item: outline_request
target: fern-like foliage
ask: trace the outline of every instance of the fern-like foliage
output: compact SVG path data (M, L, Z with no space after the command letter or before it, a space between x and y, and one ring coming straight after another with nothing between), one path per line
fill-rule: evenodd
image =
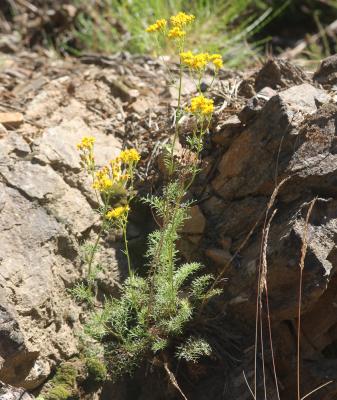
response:
M204 339L200 338L193 337L189 337L186 342L179 346L177 350L176 354L179 359L183 359L189 362L196 363L201 357L210 355L212 351L211 346Z

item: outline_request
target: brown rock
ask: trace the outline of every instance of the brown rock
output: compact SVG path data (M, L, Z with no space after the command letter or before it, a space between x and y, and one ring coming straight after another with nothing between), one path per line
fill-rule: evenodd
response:
M10 129L15 129L19 127L24 121L24 118L22 113L16 112L0 112L0 124L2 124L5 128Z
M199 206L196 205L190 208L190 218L186 220L182 229L182 232L186 234L193 235L199 235L203 233L205 228L206 222L205 218L199 207Z
M220 265L225 265L231 261L232 257L232 256L228 250L216 248L208 248L205 252L206 256L210 258L215 264Z
M239 134L242 130L242 124L237 115L233 115L224 121L220 123L216 126L215 130L211 138L214 143L220 144L224 146L228 145L232 139L234 135Z
M337 54L336 54L322 60L318 68L314 74L313 79L319 83L325 86L330 86L336 84L337 84Z
M279 166L282 160L276 158L282 142L282 153L284 158L292 156L299 125L310 115L317 111L317 98L329 101L329 96L322 90L306 83L283 91L270 98L259 112L257 117L247 125L246 129L239 135L235 137L219 164L219 175L213 180L212 185L216 192L224 198L239 197L246 196L254 193L263 195L271 191L273 187L271 180L271 171L277 167L279 172L283 168ZM261 143L265 143L262 147Z
M301 84L305 82L310 82L309 77L298 67L285 60L281 59L269 59L266 63L258 73L255 80L255 87L256 91L260 91L262 89L267 86L273 89L277 89L288 88L292 86Z
M252 120L256 117L268 100L272 97L278 93L269 87L265 87L253 97L249 99L244 107L238 115L239 120L244 124L246 124Z

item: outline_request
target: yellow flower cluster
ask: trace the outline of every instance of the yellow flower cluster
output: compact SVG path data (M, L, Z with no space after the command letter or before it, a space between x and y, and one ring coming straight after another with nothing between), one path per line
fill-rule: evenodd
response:
M208 116L212 114L214 110L214 106L213 101L214 100L206 98L202 94L191 99L191 106L187 108L187 111L196 114L204 116Z
M109 191L112 187L114 183L114 181L115 180L111 179L109 168L105 167L100 170L101 171L96 172L95 177L93 184L93 188L98 191L101 192L105 192Z
M108 220L115 219L121 219L126 217L130 209L128 205L124 206L120 206L112 209L107 212L105 216Z
M184 37L186 35L186 31L183 30L179 27L175 27L171 29L170 29L168 33L168 38L173 39L178 39Z
M86 150L84 149L90 150L92 149L95 141L95 138L91 136L87 136L89 137L83 137L80 143L76 145L79 150Z
M195 16L190 14L187 14L183 12L179 12L177 15L173 16L170 17L170 21L173 26L181 28L191 23L195 20Z
M223 62L221 54L215 54L217 53L210 55L210 60L217 69L219 69L223 67Z
M120 159L123 163L128 164L136 163L140 160L140 156L137 150L135 149L126 149L121 152L119 156Z
M155 32L162 31L164 30L167 24L167 21L164 19L159 19L153 24L146 28L146 32L151 33Z
M140 159L139 153L134 149L128 149L121 151L118 157L110 161L109 166L104 166L100 171L96 172L93 184L93 188L98 191L102 193L107 193L115 185L123 185L127 182L130 177L129 171L130 172L129 168L133 168ZM121 167L124 163L124 168ZM126 169L125 166L129 166Z
M190 51L186 52L184 52L180 53L181 62L185 65L194 70L201 70L205 69L208 63L213 63L216 69L220 69L223 65L222 56L218 54L200 53L195 55Z
M194 15L187 14L183 12L179 12L178 14L170 17L170 29L168 30L167 37L171 39L180 39L186 36L186 31L182 28L190 24L194 21L195 17ZM166 33L167 20L163 19L159 19L153 24L147 27L146 31L150 33L157 32L162 32Z

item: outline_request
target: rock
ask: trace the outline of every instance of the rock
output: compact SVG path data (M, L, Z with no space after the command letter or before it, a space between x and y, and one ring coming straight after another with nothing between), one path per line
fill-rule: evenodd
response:
M47 129L44 133L41 138L35 141L35 145L39 147L39 153L35 158L49 163L58 169L63 168L65 172L71 170L78 173L81 169L80 164L80 158L76 146L84 136L94 136L96 140L94 148L94 154L97 165L101 167L114 157L116 157L121 149L121 142L114 137L104 134L97 131L93 131L79 116L72 119L63 121L60 125Z
M205 255L211 259L215 264L219 265L224 266L230 262L232 258L232 256L229 252L228 250L216 248L209 248L205 251Z
M148 98L138 97L135 102L132 103L130 107L130 110L140 115L142 115L149 111L152 107L153 109L153 104L150 100L146 99Z
M81 180L76 162L76 149L72 150L80 121L74 117L73 124L64 122L57 129L45 132L50 143L42 139L34 142L33 151L22 136L13 132L6 134L0 138L0 237L2 244L0 250L0 323L0 380L13 385L31 389L35 389L45 381L57 363L78 353L78 339L74 332L80 329L80 309L66 291L82 276L79 259L79 239L84 232L87 237L97 221L97 216L81 191L66 182L68 174L73 173L73 183ZM115 249L106 248L101 260L102 264L109 262L109 278L102 276L108 291L112 292L118 274ZM100 163L105 163L117 149L108 145L114 141L106 135L98 134L97 158ZM72 310L71 322L65 314L65 310Z
M20 388L11 386L0 382L0 396L1 400L34 400L34 397L28 393L25 389Z
M337 84L337 54L330 56L322 60L318 68L314 74L313 79L317 82L325 86L331 86L335 84Z
M240 84L238 90L238 94L248 99L256 95L256 92L254 88L254 80L250 78L251 79L244 79Z
M10 129L15 129L17 128L23 123L24 119L23 114L18 112L0 112L0 124L2 124L5 128Z
M292 156L296 140L297 128L306 118L317 110L316 98L326 97L325 92L308 84L303 84L285 90L270 98L263 107L258 111L258 115L239 136L235 137L218 166L219 174L212 182L213 189L225 199L250 195L254 193L259 195L272 192L273 182L273 171L277 169L282 170L282 163ZM281 157L276 156L281 150Z
M243 128L242 124L237 115L234 115L217 125L215 129L212 134L211 138L214 143L219 144L225 146L229 145L233 137L241 132Z
M265 87L269 87L276 90L281 89L288 88L295 85L299 85L305 82L310 82L309 77L298 67L292 64L288 61L280 59L269 59L263 67L258 73L255 79L255 87L256 91L259 91Z
M32 388L32 379L37 387L48 375L51 367L60 356L72 356L76 351L76 340L70 327L62 323L63 310L73 303L64 290L64 282L72 283L78 273L74 268L72 262L63 257L71 257L71 253L64 252L60 255L60 244L68 235L64 227L60 224L41 207L37 207L13 188L9 188L1 184L1 191L4 195L4 205L0 214L0 236L2 243L0 252L1 266L0 286L6 295L8 304L15 310L15 316L7 306L6 317L7 325L11 326L12 344L1 356L5 361L0 371L0 379L8 383ZM48 361L38 376L29 376L38 361L39 356ZM76 249L75 243L69 243L68 250L72 245ZM53 322L50 324L50 315L53 315Z
M219 174L211 181L216 195L202 203L207 222L204 236L208 243L222 243L222 238L230 237L230 252L238 252L225 276L230 280L225 292L225 313L229 319L245 326L244 338L250 338L246 347L254 343L257 273L261 258L261 240L266 208L275 186L283 177L291 177L280 189L273 208L277 210L270 229L266 251L269 303L276 361L281 390L281 398L292 398L296 388L293 372L296 361L296 331L298 306L299 266L302 248L306 242L307 250L303 273L302 324L301 347L302 361L302 393L307 393L327 380L336 380L337 305L337 280L335 274L337 266L337 157L336 145L337 119L337 105L331 103L325 91L305 83L280 92L271 97L241 133L233 138L218 167ZM250 360L245 368L242 360L237 371L233 369L229 374L236 383L228 398L248 398L247 387L241 379L243 368L248 375L254 371ZM226 241L222 249L212 246L207 247L206 255L215 263L220 264L229 248ZM335 398L336 386L332 385L330 390L324 388L315 398L329 400ZM305 222L309 203L315 196L319 197L313 209L305 236ZM266 365L272 366L270 354L265 353ZM267 397L274 398L274 390L271 385ZM242 334L242 327L236 331Z
M186 220L182 229L182 232L189 235L199 235L203 233L205 228L206 222L205 218L199 207L196 205L190 208L189 215L190 218Z
M251 121L254 117L258 115L258 112L262 110L263 107L270 98L277 94L273 89L268 87L264 87L260 92L250 99L242 110L238 115L239 120L244 124L246 124Z
M101 73L97 75L97 79L101 80L109 86L111 91L112 96L120 98L123 102L130 102L134 100L138 97L139 93L139 92L129 88L119 79L114 75L108 75L105 73Z

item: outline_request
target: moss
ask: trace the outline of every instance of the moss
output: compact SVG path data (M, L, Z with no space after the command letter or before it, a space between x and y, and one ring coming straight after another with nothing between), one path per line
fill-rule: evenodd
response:
M60 384L59 384L55 386L50 390L45 398L47 400L67 400L72 397L72 391L68 389L70 388L68 386Z
M44 396L45 400L66 400L74 398L73 396L76 386L76 380L78 373L77 368L71 363L63 363L58 367L54 376L50 382L50 388Z
M86 366L89 379L95 382L101 382L105 380L107 376L107 370L105 365L103 362L96 358L87 358L85 362L86 362Z

